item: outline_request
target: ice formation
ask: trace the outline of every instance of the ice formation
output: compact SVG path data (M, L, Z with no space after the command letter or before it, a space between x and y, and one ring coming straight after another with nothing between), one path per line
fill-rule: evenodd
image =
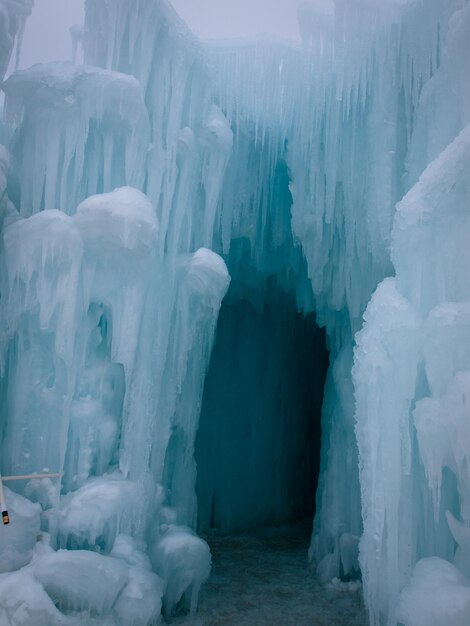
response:
M8 103L6 117L20 117L21 129L14 140L13 154L22 164L17 168L21 193L20 214L25 217L47 208L59 209L69 214L74 212L79 202L88 196L126 184L139 188L143 185L149 130L148 117L139 85L133 77L89 67L78 67L72 64L57 63L37 66L16 73L7 80L3 87ZM43 158L44 145L48 146L47 157Z
M197 40L166 0L86 0L86 22L80 33L86 64L52 63L13 73L2 86L6 99L0 137L0 217L2 232L0 274L1 470L3 474L60 473L61 479L18 481L7 494L13 524L0 533L0 622L7 624L150 624L181 609L195 610L200 586L210 573L210 552L195 530L215 524L227 531L285 521L302 510L302 496L290 499L286 477L294 470L308 427L297 417L307 409L318 413L324 386L320 472L310 556L321 582L360 577L372 626L462 626L470 622L470 418L467 399L470 382L470 285L465 265L468 256L470 179L470 5L467 0L325 0L301 3L298 10L303 47L266 39L208 44ZM4 75L30 1L0 0L0 77ZM243 417L236 414L234 380L247 390ZM277 460L279 475L261 469L262 455ZM304 316L315 326L314 336L302 335L298 320ZM221 447L215 433L232 441L245 440L245 448ZM293 406L287 400L301 385L310 391Z
M32 9L34 0L2 0L0 3L0 79L2 82L7 70L15 46L16 39L16 49L17 65L26 20Z

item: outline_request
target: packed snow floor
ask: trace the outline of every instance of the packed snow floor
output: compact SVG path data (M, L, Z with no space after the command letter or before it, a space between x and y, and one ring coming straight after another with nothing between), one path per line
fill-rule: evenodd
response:
M207 537L211 549L213 561L212 575L201 591L199 609L195 617L181 617L171 620L171 626L365 626L367 622L359 583L336 583L321 587L315 580L314 572L308 567L307 558L310 525L300 524L274 529L264 529L250 534L235 536L223 536L211 535Z

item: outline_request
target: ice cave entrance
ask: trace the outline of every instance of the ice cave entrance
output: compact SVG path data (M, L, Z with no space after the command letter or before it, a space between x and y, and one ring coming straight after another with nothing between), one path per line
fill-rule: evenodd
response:
M282 525L313 517L316 486L318 476L321 434L320 419L328 357L324 332L317 325L313 314L305 316L296 310L294 299L273 285L269 285L265 302L257 303L236 297L237 287L234 283L223 303L218 321L216 341L206 378L195 454L197 466L198 530L203 533L213 529L232 534L259 528Z

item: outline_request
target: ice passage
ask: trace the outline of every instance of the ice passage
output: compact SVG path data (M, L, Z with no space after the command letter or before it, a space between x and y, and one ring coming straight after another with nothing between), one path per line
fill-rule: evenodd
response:
M74 46L83 46L85 65L57 61L14 72L2 82L0 137L0 467L10 524L0 528L0 626L147 625L190 618L205 626L217 624L218 606L206 594L228 562L222 533L246 533L232 540L253 582L262 580L253 553L269 561L268 545L290 544L292 553L275 548L270 566L287 585L277 595L298 590L303 612L277 616L268 586L253 586L272 613L258 613L258 624L314 624L308 605L329 597L339 612L339 594L361 587L370 626L468 626L470 619L470 305L470 69L470 3L466 0L310 0L297 6L302 46L269 38L211 43L198 40L166 0L85 0L85 25L72 28ZM33 0L0 0L0 81L19 47ZM303 565L294 525L286 535L260 529L298 521L315 511L310 546ZM235 625L242 596L225 596ZM206 604L195 617L200 594ZM207 531L214 554L214 579Z

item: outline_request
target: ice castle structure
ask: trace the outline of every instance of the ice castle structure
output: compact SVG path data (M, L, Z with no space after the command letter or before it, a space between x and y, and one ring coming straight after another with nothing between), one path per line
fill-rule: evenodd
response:
M297 47L265 36L250 41L202 42L196 38L166 0L85 0L84 66L55 62L15 72L2 83L5 99L0 129L0 471L5 476L59 473L59 477L8 482L4 489L12 523L0 531L0 624L16 626L85 624L150 625L181 610L196 611L199 591L211 570L210 547L196 534L214 525L226 532L292 521L316 507L309 557L321 582L360 577L371 626L468 626L470 620L470 336L470 103L470 3L466 0L323 0L303 2L298 8L302 45ZM32 3L27 0L0 0L0 80L4 75ZM322 416L318 487L306 480L312 464L297 465L312 425L299 415ZM236 382L247 390L243 415L235 408ZM229 442L245 440L242 452Z

